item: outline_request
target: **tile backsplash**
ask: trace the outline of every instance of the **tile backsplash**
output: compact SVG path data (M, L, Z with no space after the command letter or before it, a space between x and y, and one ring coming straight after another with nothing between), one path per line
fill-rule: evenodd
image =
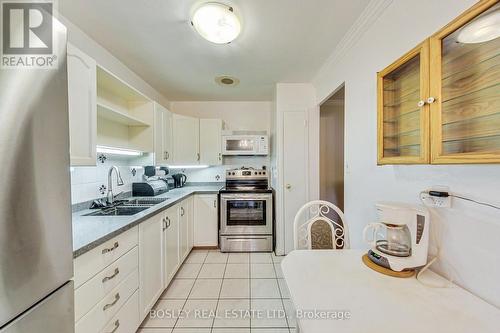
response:
M113 192L116 194L122 192L127 192L132 191L132 182L139 182L143 180L144 171L143 166L152 164L152 155L147 155L143 157L126 157L106 155L106 159L97 159L97 166L87 167L71 167L71 188L72 204L77 204L98 198L105 197L108 184L108 173L111 166L115 165L119 168L124 184L123 186L116 186L116 175L113 173ZM216 166L200 169L182 169L170 168L170 174L181 172L187 174L187 182L191 183L216 182L225 182L225 173L227 169L239 168L243 166L248 167L261 168L264 166L269 169L269 158L266 156L253 156L249 157L235 156L230 157L224 157L224 165Z
M137 182L142 181L144 170L142 165L147 164L147 158L126 158L115 156L107 155L103 164L98 158L97 166L85 167L71 167L71 190L72 204L80 203L98 198L105 197L108 184L108 173L111 166L116 165L119 169L121 175L124 182L123 186L116 186L116 175L113 173L113 190L114 194L131 191L133 182ZM104 193L100 192L104 189Z

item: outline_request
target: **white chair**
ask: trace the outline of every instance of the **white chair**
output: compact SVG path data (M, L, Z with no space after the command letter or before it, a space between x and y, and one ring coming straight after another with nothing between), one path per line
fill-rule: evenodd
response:
M295 217L294 222L294 248L296 249L346 249L350 248L348 227L342 210L330 202L321 200L315 200L307 203L300 208ZM340 223L334 220L336 216L340 219Z

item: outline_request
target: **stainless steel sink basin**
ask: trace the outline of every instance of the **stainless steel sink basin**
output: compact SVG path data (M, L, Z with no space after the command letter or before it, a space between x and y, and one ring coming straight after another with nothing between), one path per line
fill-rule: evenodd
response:
M129 216L134 215L149 208L151 206L117 206L115 207L107 208L99 210L99 211L87 214L84 216Z
M132 199L128 201L123 204L125 206L153 206L157 204L161 203L167 200L169 198L142 198L138 199Z

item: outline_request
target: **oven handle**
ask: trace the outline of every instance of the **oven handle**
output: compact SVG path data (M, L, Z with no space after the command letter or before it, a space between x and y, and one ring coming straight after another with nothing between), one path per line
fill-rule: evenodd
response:
M266 240L269 238L267 237L235 237L226 237L226 240Z
M261 200L272 200L272 194L222 194L221 197L222 200L240 200L244 201Z

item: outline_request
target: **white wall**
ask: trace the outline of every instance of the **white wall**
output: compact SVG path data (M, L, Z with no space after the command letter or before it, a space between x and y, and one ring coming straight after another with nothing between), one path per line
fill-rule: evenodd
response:
M374 23L344 56L325 65L313 82L317 90L319 104L344 82L346 89L346 138L345 211L351 230L352 247L357 248L364 247L361 237L362 228L375 219L374 205L377 201L388 200L419 203L418 194L433 185L447 185L454 192L500 205L500 165L453 165L377 166L376 73L439 29L476 2L472 0L398 0L391 3ZM444 274L451 275L457 283L495 305L500 307L500 211L461 201L455 200L451 209L432 210L432 252L436 253L439 247L441 260L435 269Z
M117 57L109 52L102 46L92 39L70 21L61 15L58 17L64 25L68 28L68 41L72 44L91 57L96 60L98 65L104 68L149 98L168 108L169 107L169 103L168 99L151 86L142 78L123 64Z

